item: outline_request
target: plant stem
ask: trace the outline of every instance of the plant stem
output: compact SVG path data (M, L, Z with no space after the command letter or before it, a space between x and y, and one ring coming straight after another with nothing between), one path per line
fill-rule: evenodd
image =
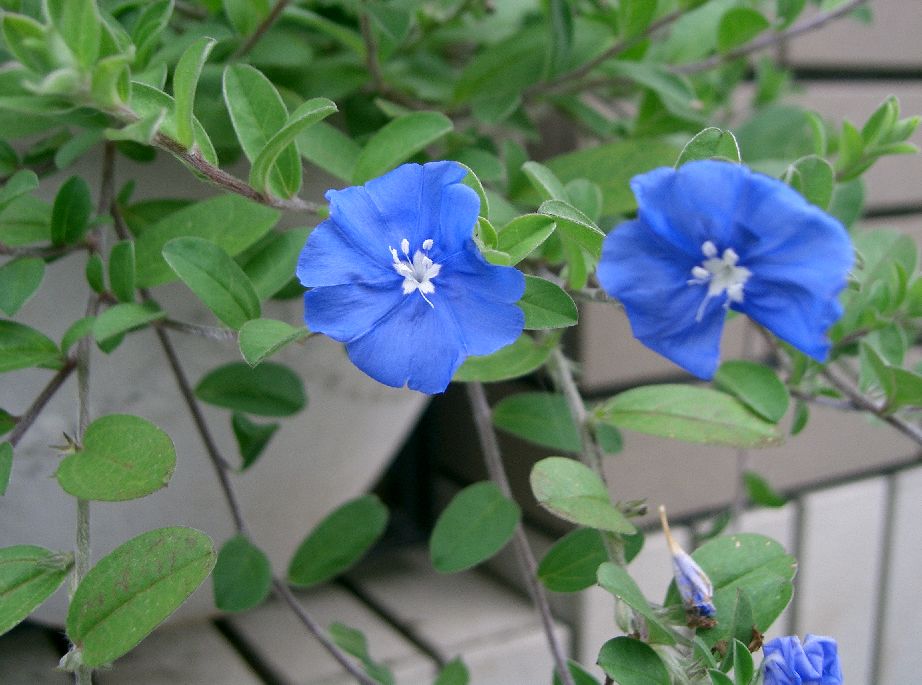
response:
M359 18L362 37L365 44L366 60L366 67L371 78L372 84L375 91L381 91L383 86L383 78L378 57L378 49L377 42L374 35L369 15L367 11L361 11Z
M267 16L246 41L234 54L235 57L240 58L248 54L264 35L275 23L285 8L290 2L290 0L277 0L270 12Z
M746 44L722 54L715 55L705 60L675 66L672 70L677 73L688 74L696 73L710 69L724 63L750 54L808 32L815 31L830 22L844 16L868 1L866 0L850 0L834 10L826 13L822 13L800 22L781 32L769 32L762 35Z
M227 342L235 342L238 337L237 331L227 328L212 326L207 326L178 321L173 319L166 318L154 322L155 326L161 327L213 340Z
M42 390L24 414L17 419L16 425L6 440L15 448L48 403L75 369L77 365L76 360L72 358L68 358L62 367Z
M555 664L555 669L564 685L575 685L568 667L564 651L554 631L553 619L546 594L537 577L537 563L528 542L523 526L520 522L515 529L513 542L521 572L525 580L528 591L541 616L542 624ZM474 420L489 475L507 498L512 498L511 489L506 475L496 434L492 424L490 407L482 384L478 382L469 382L466 386Z

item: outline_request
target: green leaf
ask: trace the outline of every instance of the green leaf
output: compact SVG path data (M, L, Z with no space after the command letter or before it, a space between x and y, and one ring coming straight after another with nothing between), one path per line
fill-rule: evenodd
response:
M224 99L232 124L245 155L255 169L255 162L272 138L284 128L289 119L287 110L276 88L260 71L249 65L238 63L227 67L224 73L223 83ZM270 164L272 171L264 171L262 177L266 186L273 195L286 198L293 196L300 188L302 179L301 162L296 145L283 145L281 149L275 151L274 163Z
M786 504L787 500L776 492L766 480L758 474L752 471L748 471L743 474L743 482L750 500L756 505L766 507L780 507Z
M54 366L62 362L62 356L60 350L54 342L38 331L28 326L9 320L0 320L0 372L10 371L38 366Z
M454 126L449 118L439 112L414 112L392 120L373 135L359 155L354 168L352 182L356 184L361 184L386 172L452 131Z
M92 96L102 108L116 108L124 106L130 99L131 90L130 71L131 56L127 54L117 54L102 59L93 67L90 89ZM73 147L56 156L55 161L60 168L88 150L103 137L103 132L98 130L88 130L82 136L72 139Z
M297 138L297 144L301 155L310 162L343 181L349 182L353 179L355 165L361 152L361 148L352 138L333 126L324 122L320 122L301 132Z
M289 416L303 409L307 402L301 379L287 367L273 362L266 362L253 369L243 362L235 362L218 367L201 379L195 389L196 396L203 401L220 407L261 416Z
M28 545L19 545L0 549L0 594L3 598L0 608L0 635L4 634L28 616L60 587L68 574L73 562L71 554L57 553L40 547Z
M445 665L439 673L433 685L468 685L470 680L469 672L459 656Z
M738 164L741 160L740 150L736 139L732 132L715 127L708 127L696 134L684 147L675 164L676 169L691 161L711 159L725 159Z
M541 214L525 214L514 219L497 232L497 240L496 249L509 255L509 265L515 265L529 255L546 240L554 232L556 225L553 219Z
M581 440L579 431L572 419L566 400L563 395L539 392L513 394L504 398L493 408L493 423L498 427L521 438L554 450L577 453L581 450Z
M685 76L672 72L663 65L650 62L628 61L618 61L611 64L609 70L613 76L625 78L654 93L668 113L685 121L703 124L704 119L701 113L701 107L694 88L691 83Z
M269 560L265 554L242 534L238 534L228 540L220 549L212 575L215 606L221 611L238 612L249 610L261 604L267 598L272 586L272 572Z
M734 678L736 685L750 685L755 669L752 656L747 646L748 643L744 643L737 639L733 643L733 651L732 649Z
M563 184L550 169L543 165L533 161L528 161L522 165L521 169L530 182L533 187L539 194L544 201L555 200L566 202L569 200L566 190Z
M588 217L580 211L566 202L558 200L547 200L539 207L538 212L554 218L560 233L578 244L596 258L600 256L605 233Z
M34 72L41 74L49 72L53 68L48 49L48 40L46 27L28 16L6 11L0 19L4 45L7 51L24 66Z
M743 360L733 360L722 363L714 378L715 385L720 389L733 395L754 412L771 423L777 423L785 414L789 405L790 397L786 387L779 379L774 371L765 365Z
M173 0L157 0L146 3L132 27L130 39L136 48L135 55L135 69L139 71L146 67L160 40L162 34L168 23L173 11Z
M252 34L270 13L270 0L222 0L223 9L231 25L240 35L245 36Z
M254 319L244 324L239 333L238 342L242 355L250 366L255 366L289 343L305 338L310 334L304 327L296 328L284 322L270 319Z
M280 215L278 211L255 203L235 195L224 195L196 203L169 214L144 230L138 237L135 246L137 258L137 286L150 287L174 280L176 276L161 255L165 244L176 237L197 237L210 241L232 256L238 254L254 243L274 226Z
M529 336L524 334L513 343L490 355L469 357L456 372L453 380L461 382L471 381L494 382L520 377L532 372L544 365L549 357L552 346L557 342L537 343Z
M253 161L250 174L250 183L254 188L264 191L269 190L269 177L277 161L283 155L293 148L298 159L296 139L299 134L337 111L337 107L332 101L321 97L306 101L293 112L283 127L269 139ZM301 189L299 185L283 197L291 197Z
M586 466L573 459L558 457L548 457L535 464L530 475L531 490L541 506L562 519L587 527L622 534L631 534L636 530L625 516L612 505L608 491L600 477Z
M578 310L572 298L561 288L555 284L542 278L525 275L526 285L525 291L521 299L517 304L525 314L525 329L530 330L560 328L576 325L578 321Z
M573 679L574 685L599 685L599 682L576 662L568 660L567 666ZM555 670L553 680L553 685L563 685L559 675Z
M366 495L345 503L322 520L301 543L291 560L288 570L288 579L292 584L304 587L312 586L329 580L343 573L355 564L383 534L389 518L387 509L375 495Z
M205 579L214 567L216 555L210 539L205 534L190 528L175 527L153 530L131 539L100 560L89 572L79 585L70 604L66 621L67 635L80 651L84 665L95 667L108 663L129 651L175 610Z
M430 555L434 568L441 573L453 573L465 570L477 565L498 553L512 539L521 517L521 511L517 504L505 496L493 482L479 482L471 485L460 491L438 517L430 539Z
M671 681L668 670L656 652L646 643L627 637L617 637L606 642L601 648L598 659L598 663L602 670L619 685L670 685Z
M777 22L775 28L780 31L790 26L802 12L806 5L806 0L777 0L776 7Z
M145 326L152 322L160 320L166 317L166 312L160 309L153 303L138 304L134 303L122 303L109 308L97 316L92 326L94 336L99 344L104 344L116 337Z
M0 444L0 496L5 495L10 482L14 454L12 445L8 442L4 442ZM10 426L4 429L0 434L8 432L13 426ZM9 415L4 412L4 419L10 419ZM6 425L6 421L4 421L4 426Z
M85 266L85 277L88 284L94 292L101 294L106 291L105 278L105 271L102 257L97 253L92 253L89 257Z
M745 44L770 27L770 22L760 13L755 10L744 7L737 7L729 10L721 17L717 32L717 45L720 52L725 53L738 46Z
M77 320L69 327L62 337L61 344L61 350L66 355L72 346L84 337L92 334L96 318L93 316L88 316Z
M300 252L303 248L308 235L312 229L304 227L270 234L246 252L237 257L238 262L251 281L260 300L264 300L274 295L293 279Z
M688 442L749 448L774 446L783 439L775 426L751 413L733 397L712 389L674 384L662 384L631 389L612 398L596 411L597 420L617 427Z
M709 669L708 673L710 677L712 685L735 685L732 679L724 673L716 669Z
M270 440L281 424L276 423L264 425L257 424L249 420L245 415L235 412L231 416L232 429L237 442L242 463L239 471L244 471L253 465L261 455Z
M162 110L166 112L158 128L167 136L176 139L176 130L175 104L173 98L158 89L143 83L134 80L131 84L129 104L140 120L150 122L158 118ZM204 160L213 165L218 165L217 155L211 142L205 130L197 119L193 117L193 126L194 144Z
M657 8L657 0L622 0L618 7L618 22L621 38L626 40L640 36L648 27L656 14Z
M89 187L85 180L78 176L73 176L62 185L55 198L51 218L51 237L53 245L61 245L74 244L81 240L89 227L89 221L93 210Z
M26 257L9 261L0 267L0 307L8 316L14 316L40 286L44 276L45 266L43 259Z
M238 329L247 321L258 318L261 312L260 302L252 285L244 272L224 250L205 239L193 237L174 238L165 245L162 251L163 257L180 278L221 321L232 328Z
M909 370L891 367L890 371L893 384L892 392L888 397L887 410L891 411L903 406L914 407L922 407L922 375Z
M205 63L210 52L216 43L216 40L207 36L201 36L190 44L183 53L176 66L173 76L173 91L175 102L176 140L187 149L191 147L194 141L193 122L193 109L198 81Z
M799 159L789 166L785 174L785 180L808 201L824 210L828 208L831 201L835 184L835 175L831 165L826 160L814 155L810 155Z
M599 531L587 528L581 528L572 531L555 543L541 561L537 571L537 576L548 589L555 592L578 592L596 584L599 566L608 560L608 554Z
M51 23L60 34L66 44L82 67L88 67L95 62L99 54L101 34L102 34L101 20L98 14L95 0L46 0L45 6Z
M109 258L109 281L111 290L118 300L126 303L134 301L135 279L135 272L136 268L134 243L129 240L123 240L113 245Z
M329 628L330 636L336 645L348 654L357 658L362 664L365 671L374 681L383 685L395 685L394 676L386 666L373 660L369 652L367 640L362 632L339 623L333 623Z
M653 609L632 577L624 567L606 561L597 568L597 579L600 586L645 618L651 633L651 640L665 644L674 644L675 640L670 631Z
M121 501L139 498L150 494L166 486L172 476L176 460L175 449L169 436L154 424L142 418L130 415L112 414L93 421L86 430L80 450L64 458L56 472L57 480L64 490L75 497L96 501Z
M0 213L17 198L30 192L38 187L38 179L35 173L30 170L20 170L13 174L6 182L0 190Z
M797 563L778 542L754 533L715 538L704 544L691 555L709 577L713 584L717 624L714 628L698 631L698 635L710 646L731 636L734 616L737 609L737 591L742 589L751 604L754 626L758 630L764 632L782 612L790 600L793 592L792 581ZM681 600L673 582L667 594L665 606L681 606Z

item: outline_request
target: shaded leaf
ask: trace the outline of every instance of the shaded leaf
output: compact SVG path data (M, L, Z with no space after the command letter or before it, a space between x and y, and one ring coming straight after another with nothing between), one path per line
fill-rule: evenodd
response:
M0 635L8 631L28 616L61 586L68 574L73 562L71 554L56 553L40 547L28 545L19 545L0 549L0 596L4 597L0 605Z
M237 442L242 462L240 470L244 471L254 464L261 455L274 433L280 428L280 424L274 423L265 425L255 424L244 415L234 411L231 418L232 429Z
M414 112L392 120L373 135L362 150L355 164L352 181L355 184L361 184L386 172L453 130L453 123L444 115L437 112Z
M265 362L254 369L243 362L235 362L218 367L204 376L195 388L195 393L198 398L213 405L260 416L289 416L304 408L307 401L301 379L287 367L273 362Z
M212 575L215 606L222 611L235 612L245 611L260 605L267 597L272 587L272 573L269 560L266 555L243 535L239 534L226 541L219 551Z

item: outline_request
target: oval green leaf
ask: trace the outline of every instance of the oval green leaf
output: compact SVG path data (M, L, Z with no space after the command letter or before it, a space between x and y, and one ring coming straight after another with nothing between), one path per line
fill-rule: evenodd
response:
M43 279L45 271L45 263L41 258L27 257L12 260L0 266L0 308L9 316L14 316L39 287Z
M642 641L627 637L617 637L605 643L599 653L598 664L607 675L620 685L668 685L672 682L668 671L662 660L653 648Z
M741 162L741 154L736 138L732 132L715 127L708 127L696 134L684 147L675 164L675 169L691 161L704 160L717 158L724 159L737 163Z
M0 444L0 496L5 495L10 481L14 455L12 445L8 442L4 442ZM0 434L8 432L15 424L11 421L12 417L4 411L0 410Z
M235 362L214 369L201 379L195 390L196 396L203 401L221 407L260 416L289 416L303 409L307 402L302 381L294 372L281 364L266 362L253 369L244 362Z
M255 319L245 323L241 328L238 337L238 343L242 355L250 366L255 366L289 343L305 338L309 335L309 331L304 327L296 328L282 321L267 319Z
M713 380L717 387L733 395L754 412L771 423L777 423L787 411L790 399L787 389L773 370L764 365L744 360L733 360L722 363Z
M600 256L605 233L587 216L577 208L564 201L558 200L547 200L540 205L538 213L554 218L560 233L571 239L585 249L596 258Z
M726 394L712 389L674 384L662 384L631 389L614 397L599 408L596 413L597 420L621 428L687 442L747 448L769 447L779 444L783 438L774 425L753 414L734 398Z
M63 184L56 195L52 209L51 220L51 240L54 245L65 245L77 243L88 230L90 218L93 210L89 186L84 179L78 176L73 176Z
M535 392L515 394L504 398L493 407L493 423L498 427L521 438L554 450L577 453L581 450L581 438L578 429L572 419L565 397L560 394Z
M576 325L578 321L578 311L575 303L568 293L554 283L538 277L526 275L526 286L525 291L521 299L517 304L523 311L525 315L525 329L530 330L561 328Z
M216 556L211 540L204 533L190 528L174 527L149 531L126 542L98 562L80 583L70 603L66 621L67 635L81 652L84 665L95 667L108 663L129 651L183 603L186 598L205 580L215 564Z
M251 421L244 415L234 411L231 418L231 424L241 457L241 464L240 471L244 471L254 464L259 458L274 434L279 428L281 424L275 423L263 425Z
M202 238L185 237L174 239L167 243L162 250L163 257L176 274L221 321L232 328L238 329L247 321L258 318L261 312L260 302L250 281L238 264L220 247Z
M770 22L760 13L753 9L745 7L734 7L724 13L720 20L717 31L717 44L719 52L727 52L734 48L750 41L763 31L770 27Z
M108 266L110 287L113 293L120 302L126 303L134 301L136 262L134 244L131 240L125 240L115 243L110 252L109 262Z
M675 639L671 632L652 608L633 578L625 568L607 561L598 567L597 574L597 581L601 587L626 604L646 619L650 633L651 641L664 644L675 644Z
M544 343L538 343L528 335L523 335L513 343L490 355L469 357L456 372L453 380L461 382L470 381L495 382L527 375L544 365L549 357L552 347L556 343L556 339L550 338Z
M612 505L607 488L599 476L586 466L576 460L562 457L548 457L535 464L530 475L531 490L541 506L561 518L586 527L623 534L632 534L636 529L625 516Z
M497 232L496 249L509 255L509 265L514 265L521 261L547 240L557 227L553 219L541 214L527 214L515 218Z
M54 342L38 331L28 326L9 320L0 320L0 372L3 372L38 366L53 366L61 363L61 353L58 347Z
M608 560L608 554L599 531L586 528L580 528L569 533L554 544L541 561L537 573L538 577L547 588L555 592L577 592L596 584L599 566Z
M115 338L130 331L139 329L152 322L165 318L166 313L152 303L139 304L135 303L122 303L109 308L97 317L92 324L92 329L94 336L99 344L103 345Z
M505 496L493 482L481 482L473 484L458 492L437 520L430 539L430 555L434 568L441 573L454 573L473 567L496 554L507 544L514 534L521 516L521 511L517 504Z
M216 43L215 39L203 35L191 43L182 54L176 66L173 76L173 90L175 102L176 138L181 145L188 149L194 142L193 125L193 106L199 77L210 52Z
M86 430L81 449L65 458L55 473L59 483L67 493L83 499L99 501L122 501L146 496L166 486L172 475L176 460L175 450L170 437L153 423L136 416L115 414L102 417L91 423Z
M389 516L386 508L375 495L367 495L346 503L332 512L314 528L297 549L289 565L288 578L291 583L303 587L311 586L327 581L344 572L356 563L381 536L386 528Z
M0 635L8 631L23 620L57 590L66 578L73 561L71 554L57 553L40 547L28 545L20 545L0 549L0 596L3 600L0 604Z
M415 112L393 119L372 136L359 155L353 171L353 183L361 184L382 174L404 161L453 130L453 123L444 115L437 112Z
M272 584L272 573L270 563L266 555L243 535L238 534L227 541L221 548L212 575L215 606L222 611L235 612L245 611L261 604L269 594Z

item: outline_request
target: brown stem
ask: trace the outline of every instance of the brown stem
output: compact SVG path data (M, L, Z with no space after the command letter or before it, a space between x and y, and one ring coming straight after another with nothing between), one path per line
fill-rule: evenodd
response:
M60 256L83 249L90 249L90 244L82 244L62 246L28 247L16 247L10 246L4 243L0 243L0 255L14 257L30 257L47 258Z
M716 55L702 61L673 66L672 70L678 73L689 74L705 71L726 62L745 56L802 34L816 30L845 15L867 2L867 0L850 0L832 11L820 14L800 22L782 32L764 34L746 44L722 54Z
M77 365L76 359L68 358L65 363L43 389L23 415L18 418L15 427L6 439L15 448L48 403L75 369Z
M540 614L545 635L552 652L556 670L563 685L575 685L572 675L569 670L564 652L554 631L554 623L546 594L537 577L537 563L530 547L521 522L516 528L513 541L521 572L526 582L529 593ZM478 382L469 382L466 386L474 420L489 475L505 496L511 499L512 495L510 486L506 475L496 434L492 424L490 407L482 384Z
M383 78L378 57L378 47L367 11L362 11L359 18L360 24L361 34L365 43L366 61L366 66L372 81L372 85L375 91L381 91L383 87Z
M248 54L264 35L276 22L285 8L290 2L290 0L277 0L270 12L260 25L256 29L242 46L234 53L234 57L240 58Z

